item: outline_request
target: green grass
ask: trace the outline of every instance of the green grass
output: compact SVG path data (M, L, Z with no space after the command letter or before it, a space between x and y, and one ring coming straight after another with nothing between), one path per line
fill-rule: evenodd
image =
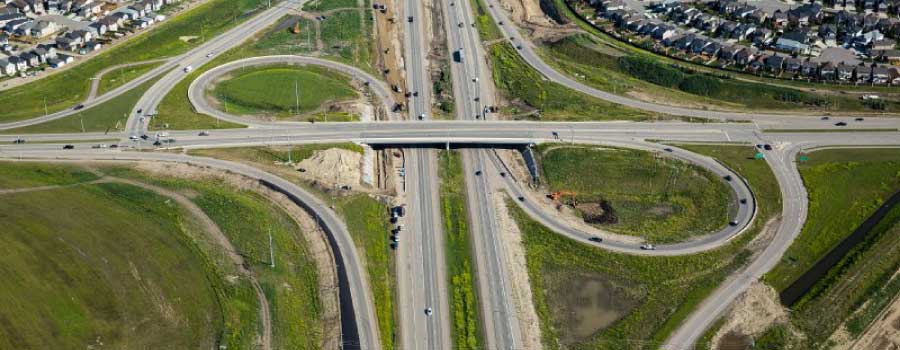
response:
M821 257L847 236L891 195L900 189L900 149L843 149L815 151L809 154L809 161L800 163L799 168L809 196L809 210L806 222L801 233L785 254L780 263L763 278L779 292L784 289L809 268Z
M256 300L246 280L226 281L220 276L234 272L227 264L216 265L214 256L200 250L201 229L192 217L168 199L134 187L120 184L98 184L46 191L4 195L0 204L5 230L0 239L3 248L0 296L4 301L0 309L0 347L21 349L34 348L56 349L93 347L134 348L213 348L220 344L233 348L248 348L255 338Z
M214 118L195 112L187 96L187 91L190 83L205 71L226 63L244 58L265 55L311 53L310 47L305 44L308 36L307 31L313 23L307 20L301 20L301 34L294 34L289 31L299 18L288 16L244 44L220 55L202 67L198 67L170 91L159 104L160 115L154 118L152 129L164 129L167 124L169 129L208 129L241 127L238 125L222 122ZM331 24L322 27L322 35L326 48L321 57L357 66L370 72L375 72L372 60L374 49L374 41L369 39L372 32L371 26L367 20L365 28L360 28L359 19L359 11L343 11L328 17L326 21ZM353 15L357 16L355 22L346 18ZM351 119L343 117L342 121Z
M128 177L137 177L177 191L196 194L192 199L209 217L213 219L243 257L257 277L269 303L272 313L274 348L297 349L318 349L323 342L322 307L319 297L318 273L307 243L298 226L284 210L256 193L231 189L212 179L203 181L191 181L175 179L153 179L141 174L129 174ZM271 262L268 241L268 233L272 236L275 255L275 269L270 268Z
M468 0L470 1L475 12L476 18L475 24L481 40L486 41L490 41L504 38L500 30L494 22L492 17L488 12L483 0Z
M100 81L98 88L97 96L99 96L141 76L159 66L163 63L161 62L156 62L121 68L110 71L104 74Z
M576 281L586 275L598 276L617 288L617 294L629 296L633 305L623 317L602 331L565 347L575 349L624 349L655 348L734 270L745 263L749 253L742 247L761 230L763 224L778 213L769 208L780 208L779 192L773 175L765 162L747 159L746 154L752 155L753 149L747 146L702 146L689 146L693 150L715 156L745 177L756 194L760 205L760 214L749 231L722 248L694 255L675 257L642 257L612 253L563 238L528 218L524 213L511 204L511 212L522 232L535 306L540 319L544 349L560 349L559 340L571 332L572 325L558 325L561 314L552 312L559 299L578 287L577 283L568 290L560 290L554 283Z
M106 131L116 131L123 130L128 116L142 96L162 75L99 105L83 110L76 114L44 123L3 131L9 134L60 133L95 132Z
M575 191L578 203L595 205L602 201L608 202L617 221L597 224L604 229L624 234L644 237L653 242L679 242L695 236L707 234L725 226L729 220L729 209L735 201L724 181L700 167L674 159L660 157L649 152L623 149L557 145L542 145L540 149L540 160L543 176L551 191ZM568 201L570 197L566 196L562 200Z
M488 49L495 84L504 96L515 105L506 112L515 116L531 110L536 111L537 117L531 118L541 120L561 120L576 121L599 120L640 120L663 119L663 116L628 108L592 97L566 88L553 82L545 81L542 76L521 59L513 46L505 42L491 45Z
M115 65L172 56L183 53L248 18L250 13L256 10L259 4L258 0L212 0L157 26L152 30L104 52L72 68L25 85L4 91L0 96L0 105L5 106L0 114L0 122L9 122L34 117L44 114L44 104L51 113L71 107L82 101L89 93L90 79L103 69ZM194 36L198 37L189 41L181 39Z
M451 307L452 341L455 349L479 349L483 341L480 333L479 310L475 288L474 273L471 246L471 236L468 230L468 220L466 212L465 187L460 155L444 151L439 154L441 183L440 188L441 207L444 230L447 238L446 247L449 282L451 289Z
M303 6L303 11L319 12L323 12L332 10L336 9L351 8L359 8L358 0L314 0L307 3Z
M359 97L358 93L351 87L349 78L336 72L317 67L268 66L235 73L232 77L217 84L213 94L221 103L227 103L227 108L231 113L248 114L274 114L281 117L299 114L305 114L327 108L327 105L352 100Z
M393 252L389 246L389 236L390 226L388 220L388 210L387 206L365 194L359 194L336 199L336 208L338 212L344 219L357 248L364 259L374 300L381 341L383 349L393 349L396 334L394 306L395 279L393 271L394 260Z
M0 189L11 189L44 186L68 185L86 182L98 179L97 175L85 169L62 165L48 164L24 163L0 162Z

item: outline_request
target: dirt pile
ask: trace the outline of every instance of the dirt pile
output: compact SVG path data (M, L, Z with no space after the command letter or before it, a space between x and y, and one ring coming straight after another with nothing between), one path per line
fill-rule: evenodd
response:
M360 170L362 158L360 154L349 150L337 148L333 148L325 150L315 151L311 157L300 162L297 166L303 177L325 184L333 186L351 185L352 186L360 184L361 178Z
M582 216L585 222L591 224L614 224L618 223L618 218L612 205L607 200L602 200L598 202L585 202L579 203L576 207L582 214Z
M732 309L726 317L726 321L712 339L712 348L724 341L729 342L737 341L745 336L758 336L772 324L786 322L788 315L779 302L776 291L772 288L760 282L754 282L747 291L743 293L735 303Z

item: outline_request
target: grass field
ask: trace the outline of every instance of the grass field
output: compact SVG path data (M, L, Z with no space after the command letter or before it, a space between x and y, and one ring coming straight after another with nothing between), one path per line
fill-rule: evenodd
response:
M240 161L246 162L252 164L272 164L277 162L281 163L289 161L299 162L312 156L315 151L337 148L350 150L359 153L363 152L362 147L351 143L346 143L342 144L318 144L266 147L232 148L200 149L189 150L189 154L229 160Z
M42 348L48 349L105 347L162 348L212 348L219 344L232 348L248 348L255 337L256 300L245 278L228 282L220 276L235 273L229 265L216 263L215 256L201 250L202 230L192 217L168 199L132 186L117 184L97 184L43 191L2 195L4 234L1 238L3 250L0 258L4 270L0 294L5 301L0 308L0 348ZM49 174L66 170L52 165L45 174L44 183L63 183L82 174L81 170L56 178ZM18 168L16 164L4 164L3 169ZM28 165L32 174L39 165Z
M258 8L259 0L211 0L175 18L156 26L150 31L115 47L109 49L95 57L70 69L19 87L4 91L0 96L0 105L4 106L0 116L0 122L7 122L35 117L44 114L44 104L51 113L74 106L87 96L92 77L103 68L124 63L136 62L177 55L186 51L248 18L250 13Z
M388 210L387 206L365 194L358 194L347 197L337 198L335 204L338 212L344 219L357 247L365 262L375 304L376 312L382 345L384 349L392 349L396 335L395 322L396 317L394 305L396 286L394 253L389 246L389 232L391 228L388 221Z
M349 78L336 72L316 67L269 66L234 73L232 77L217 84L213 94L220 103L227 103L227 108L231 113L246 114L262 114L282 116L300 115L321 110L329 105L358 98L359 94L351 87Z
M206 129L239 127L239 125L221 122L216 119L195 112L187 96L187 91L191 81L207 70L225 63L240 59L262 55L291 54L309 53L314 51L314 36L309 32L313 22L292 16L287 16L246 43L220 55L204 66L196 69L170 91L161 102L159 108L160 115L154 119L153 129L162 129L167 124L169 129ZM360 27L359 11L341 11L327 19L331 24L322 26L322 37L327 49L321 53L322 57L354 65L370 72L375 72L374 63L371 59L374 51L374 41L368 39L372 32L370 23L366 22L364 28ZM297 34L290 33L290 29L297 20L301 20L301 32ZM355 15L356 21L350 20L345 17ZM340 121L347 121L352 118L343 117ZM333 116L329 121L335 121L337 116ZM321 116L317 115L316 120Z
M481 41L487 41L501 39L503 36L499 29L488 12L483 0L470 0L476 15L476 19L475 23L477 27Z
M597 226L619 233L643 237L652 242L679 242L698 235L707 234L725 226L729 220L729 209L735 201L724 181L703 169L685 162L657 156L649 152L621 149L557 145L548 144L539 147L542 173L550 191L574 191L578 202L584 205L596 206L603 200L612 208L602 213L613 217L603 219Z
M98 88L98 96L103 94L127 83L128 82L137 78L148 72L162 64L160 61L156 63L150 63L116 69L105 73L101 79Z
M765 281L780 291L784 289L809 268L823 255L849 234L889 196L900 189L900 149L844 149L815 151L809 154L809 161L800 163L799 168L809 195L809 212L803 229L777 266L765 276Z
M332 10L336 9L351 8L359 8L358 0L314 0L306 3L303 7L303 11L319 12L323 12Z
M611 253L563 238L534 222L512 204L511 211L523 234L526 256L535 305L541 324L543 346L548 349L625 349L656 348L704 298L724 280L726 276L744 263L749 253L743 246L760 231L764 223L778 213L770 209L780 207L779 192L774 177L765 162L749 160L755 150L746 146L714 146L704 145L686 147L695 151L715 156L745 177L756 194L760 205L760 214L750 230L723 248L699 254L679 257L643 257ZM592 310L582 319L570 317L584 309Z
M125 172L116 174L133 177L183 193L193 194L191 200L216 222L245 260L258 279L272 310L273 336L273 347L278 348L303 349L319 349L323 341L322 306L319 297L319 285L317 269L310 253L308 245L298 225L281 208L259 195L249 191L236 190L223 185L215 179L193 181L165 178L151 178L145 175ZM271 267L268 237L270 233L272 237L275 256L275 269Z
M106 131L116 131L123 130L128 116L141 97L159 78L158 77L101 104L81 111L76 114L48 122L4 131L8 134L61 133L95 132Z
M0 168L0 189L7 189L77 184L98 179L98 176L86 169L68 166L48 164L20 163L10 163L4 162Z
M439 175L441 179L440 192L442 216L446 238L446 244L448 275L450 279L452 341L455 349L480 349L483 342L481 335L480 315L474 278L474 263L472 259L471 242L471 235L468 230L468 220L466 208L464 180L460 155L456 153L450 153L442 151L439 158L440 166Z
M523 114L530 114L530 119L545 120L561 120L576 121L599 120L645 120L670 118L621 106L570 90L560 85L544 80L540 74L527 65L509 43L497 43L488 47L494 82L506 99L510 100L514 105L506 111L516 117Z

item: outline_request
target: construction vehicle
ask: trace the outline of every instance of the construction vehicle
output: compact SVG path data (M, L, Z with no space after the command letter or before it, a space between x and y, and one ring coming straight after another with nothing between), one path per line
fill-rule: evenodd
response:
M577 205L577 198L576 200L577 193L573 191L557 191L549 194L546 196L555 202L559 203L561 199L565 196L571 197L570 203L567 203L573 206Z

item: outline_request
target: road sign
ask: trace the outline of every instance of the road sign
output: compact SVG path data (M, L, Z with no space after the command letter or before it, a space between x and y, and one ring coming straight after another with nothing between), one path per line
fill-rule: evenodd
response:
M808 161L809 159L809 157L805 155L803 155L799 157L799 161L804 162Z
M757 153L756 153L754 158L758 160L760 159L764 159L765 157L765 155L763 153L759 152Z

